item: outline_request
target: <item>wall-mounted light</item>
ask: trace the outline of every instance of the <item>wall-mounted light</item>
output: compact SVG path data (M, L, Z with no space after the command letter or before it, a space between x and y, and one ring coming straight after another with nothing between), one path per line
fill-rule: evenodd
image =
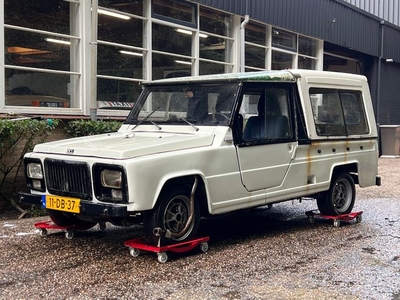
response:
M393 59L389 58L385 60L387 61L385 62L389 62L389 63L393 62Z
M126 15L121 14L119 13L106 10L102 9L98 9L98 14L101 14L117 18L125 20L127 20L131 19L131 17Z
M177 32L182 33L188 35L192 35L193 33L192 31L178 28L174 30ZM201 33L199 33L199 37L204 38L208 38L208 35Z
M179 60L174 60L175 62L179 64L192 65L192 62L185 61Z
M122 50L118 51L122 54L130 55L134 56L138 56L143 57L143 54L141 53L128 51Z
M70 41L61 40L50 38L46 38L45 40L49 42L61 44L66 45L70 45Z

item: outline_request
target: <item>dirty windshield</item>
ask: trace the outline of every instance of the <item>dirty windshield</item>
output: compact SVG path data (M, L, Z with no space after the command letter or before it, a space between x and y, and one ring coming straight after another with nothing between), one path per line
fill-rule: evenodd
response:
M126 123L135 124L141 124L154 123L158 124L173 123L180 123L184 124L188 122L199 125L227 125L231 117L231 114L239 83L209 84L194 84L147 86L142 93L127 119Z

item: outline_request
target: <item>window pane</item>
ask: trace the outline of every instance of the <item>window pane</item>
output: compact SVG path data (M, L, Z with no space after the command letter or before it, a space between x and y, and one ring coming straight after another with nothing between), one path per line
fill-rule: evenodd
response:
M231 26L231 20L230 16L219 11L216 11L202 7L200 9L200 30L203 31L229 37L231 34L229 30Z
M272 54L272 63L271 68L274 70L291 69L293 65L293 55L286 53L275 51L273 51Z
M5 104L15 106L57 107L73 107L70 103L70 97L69 92L73 88L71 83L76 82L78 75L65 75L37 72L5 69L6 95Z
M224 62L230 62L230 60L228 56L228 52L226 50L231 48L231 46L232 42L229 40L221 38L211 36L206 39L202 40L204 41L200 47L200 58L202 58L219 61Z
M134 102L138 97L142 89L137 82L125 81L121 80L117 80L98 78L97 90L98 108L109 108L126 109L130 109Z
M340 96L344 114L345 121L347 129L348 134L367 134L369 130L367 125L364 107L363 108L362 96L360 92L355 92L340 92Z
M228 73L233 71L231 70L229 70L225 71L226 68L231 69L233 69L231 67L227 67L221 64L217 64L203 61L200 61L199 65L200 65L199 69L199 73L200 75L217 74Z
M6 24L43 30L64 34L72 34L70 28L70 10L76 10L79 4L72 3L65 1L46 1L18 0L20 1L12 0L4 0L4 21ZM71 18L73 22L78 20L78 18ZM72 28L76 26L74 23Z
M99 0L98 3L99 7L106 7L115 10L132 14L143 16L143 0L128 1L124 0Z
M156 24L153 24L153 36L152 45L154 50L173 53L190 56L191 54L191 41L192 35L187 33L177 32L175 28L160 25Z
M162 16L166 17L169 19L174 19L180 21L191 23L195 23L195 9L193 5L179 1L171 0L167 1L163 0L153 0L153 13Z
M316 68L316 66L317 60L314 59L301 56L298 56L298 68L303 69L315 70Z
M179 123L189 125L184 119L196 124L215 126L217 124L228 125L232 110L238 85L237 83L214 84L212 83L188 83L190 84L151 86L147 87L127 120L128 123L136 123L135 120L140 120L146 124L146 120L158 123ZM154 112L150 115L149 116L149 112Z
M138 47L142 47L143 43L143 21L141 20L132 18L128 20L125 20L108 16L107 15L99 14L98 17L98 40L108 41L111 42L134 46Z
M102 75L106 75L120 77L134 78L141 79L143 72L143 56L141 52L123 49L119 47L108 46L99 44L98 47L98 74Z
M313 39L299 36L299 48L298 50L299 54L304 54L304 55L316 57L317 55L317 41Z
M296 36L295 34L284 31L275 28L271 31L273 32L272 38L272 42L273 46L282 48L290 50L297 51L297 41Z
M289 106L288 104L289 94L286 89L278 88L262 88L264 89L258 88L253 88L245 89L240 112L244 118L244 125L242 138L246 141L259 140L285 139L291 136L291 132L289 124Z
M157 54L153 53L153 61L152 59L153 70L152 74L153 76L153 80L166 78L170 78L186 76L191 76L191 66L186 64L181 63L185 61L181 58L177 58L170 55Z
M265 68L266 49L264 48L249 45L245 45L245 65L247 66L261 68Z
M320 89L310 88L310 99L313 111L314 118L317 134L322 136L329 135L335 136L340 135L346 135L346 129L344 123L343 116L343 112L341 106L340 99L338 91L334 90L324 89Z
M52 69L68 71L70 70L70 40L62 39L58 37L11 29L5 28L5 60L6 64L29 67ZM77 45L77 41L73 40L73 45Z
M265 26L262 26L251 22L246 26L245 31L245 40L249 42L258 44L266 46L266 30Z

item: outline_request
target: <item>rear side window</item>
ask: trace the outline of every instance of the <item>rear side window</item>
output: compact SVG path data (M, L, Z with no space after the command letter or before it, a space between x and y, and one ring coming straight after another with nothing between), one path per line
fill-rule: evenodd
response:
M362 99L362 95L360 91L356 91L329 89L311 88L309 92L313 113L314 120L317 134L321 136L342 136L367 134L369 131Z

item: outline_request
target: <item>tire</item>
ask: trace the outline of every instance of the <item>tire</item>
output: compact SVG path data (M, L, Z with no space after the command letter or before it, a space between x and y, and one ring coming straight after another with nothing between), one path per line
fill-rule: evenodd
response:
M85 221L79 219L75 216L69 213L66 213L53 210L47 210L52 222L59 226L67 227L70 226L75 226L83 230L89 229L95 226L98 223Z
M355 186L354 182L351 176L347 173L343 173L336 176L331 183L330 187L323 197L317 199L317 203L319 210L321 214L334 216L342 214L347 214L351 212L354 206L356 193Z
M155 207L152 211L148 212L144 215L144 228L147 237L152 244L157 245L159 241L160 237L155 235L154 228L161 228L162 231L170 231L173 235L178 234L177 236L172 236L168 238L163 235L161 237L161 245L165 245L173 243L182 242L192 239L196 235L200 222L200 215L199 206L196 200L194 200L194 215L192 221L187 230L181 234L178 233L184 229L189 218L190 206L190 191L188 188L180 187L172 187L161 194Z

